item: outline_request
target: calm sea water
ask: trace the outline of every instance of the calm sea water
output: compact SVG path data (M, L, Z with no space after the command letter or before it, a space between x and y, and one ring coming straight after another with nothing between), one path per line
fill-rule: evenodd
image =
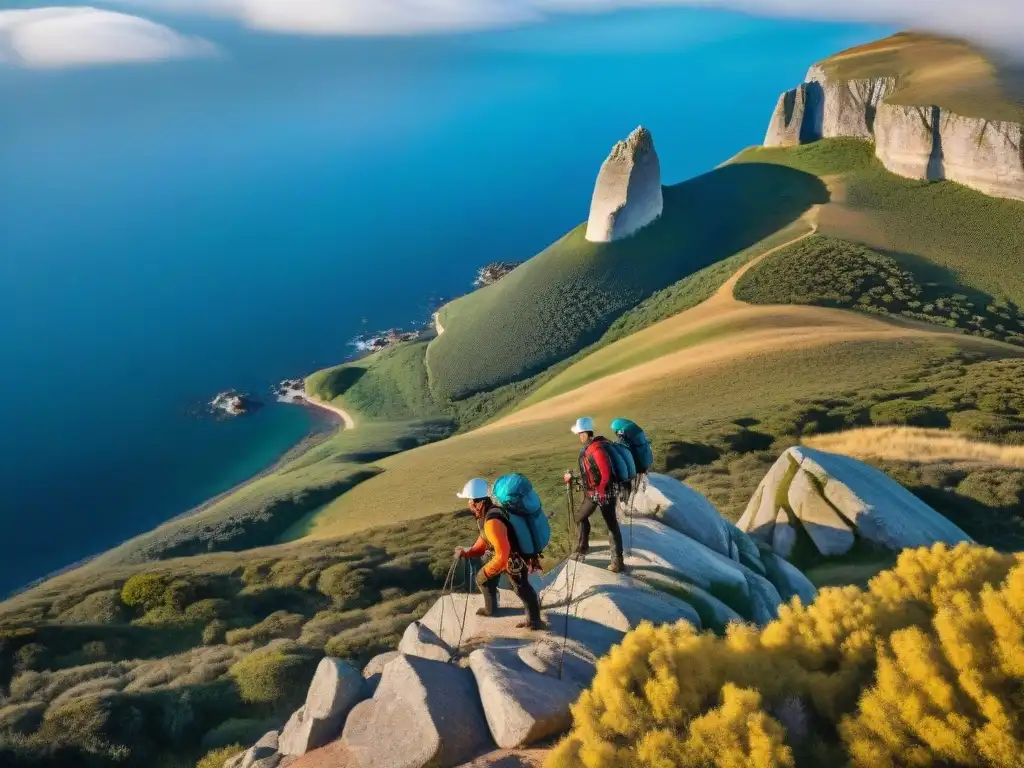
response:
M529 256L586 217L593 179L611 144L642 122L652 130L667 182L696 175L761 139L779 91L796 83L814 59L888 31L860 26L759 20L715 11L661 10L565 19L548 25L457 37L398 39L311 39L250 35L227 25L172 19L173 26L214 39L230 54L224 59L152 66L42 72L0 68L0 386L0 593L118 543L243 480L272 462L308 432L310 415L296 407L272 405L250 417L220 423L188 417L188 408L231 386L264 395L272 383L343 359L356 332L424 320L432 298L464 292L482 263Z

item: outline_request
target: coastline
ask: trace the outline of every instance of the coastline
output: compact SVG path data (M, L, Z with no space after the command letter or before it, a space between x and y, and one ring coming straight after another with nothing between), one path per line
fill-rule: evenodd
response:
M220 501L280 469L336 435L342 429L355 428L355 422L351 415L339 408L304 396L284 402L308 408L317 415L306 436L291 447L274 462L244 480L190 508L160 523L156 527L184 519L203 512ZM48 581L86 565L118 545L114 545L44 575L12 590L0 598L0 603L32 589Z

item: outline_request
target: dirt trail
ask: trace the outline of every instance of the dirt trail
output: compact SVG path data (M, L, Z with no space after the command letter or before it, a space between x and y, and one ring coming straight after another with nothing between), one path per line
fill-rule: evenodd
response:
M563 417L597 409L620 398L637 397L666 377L678 377L752 356L850 342L949 336L948 332L913 323L887 321L848 311L809 306L787 305L750 305L735 298L735 287L744 274L771 255L817 233L817 207L806 214L812 230L766 252L744 265L705 302L594 353L611 361L628 350L652 349L695 334L706 334L708 339L604 377L522 409L484 427L483 431ZM730 334L726 343L720 337L726 333Z

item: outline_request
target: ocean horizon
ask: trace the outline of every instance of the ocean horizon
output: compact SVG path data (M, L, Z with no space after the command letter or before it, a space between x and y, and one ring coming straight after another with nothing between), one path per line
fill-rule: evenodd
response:
M565 17L545 24L469 34L396 38L301 38L244 32L227 22L175 17L175 28L213 40L227 55L194 61L62 70L20 70L0 64L0 95L14 108L0 120L0 394L0 591L4 594L145 532L267 469L323 422L306 408L273 402L271 385L347 359L357 334L424 324L439 301L469 292L479 266L529 258L586 218L594 179L611 146L641 123L651 130L667 185L702 173L762 139L778 94L800 80L812 61L894 30L870 25L762 19L723 11L664 8ZM219 390L249 391L266 405L250 415L222 421L196 414Z

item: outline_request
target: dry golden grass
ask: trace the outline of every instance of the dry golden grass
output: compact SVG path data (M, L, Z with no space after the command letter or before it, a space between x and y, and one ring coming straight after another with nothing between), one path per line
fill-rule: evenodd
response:
M1024 469L1024 446L1005 446L972 440L961 434L949 430L908 427L873 427L805 438L803 442L810 447L863 459L874 459L926 463L944 461L979 463Z

